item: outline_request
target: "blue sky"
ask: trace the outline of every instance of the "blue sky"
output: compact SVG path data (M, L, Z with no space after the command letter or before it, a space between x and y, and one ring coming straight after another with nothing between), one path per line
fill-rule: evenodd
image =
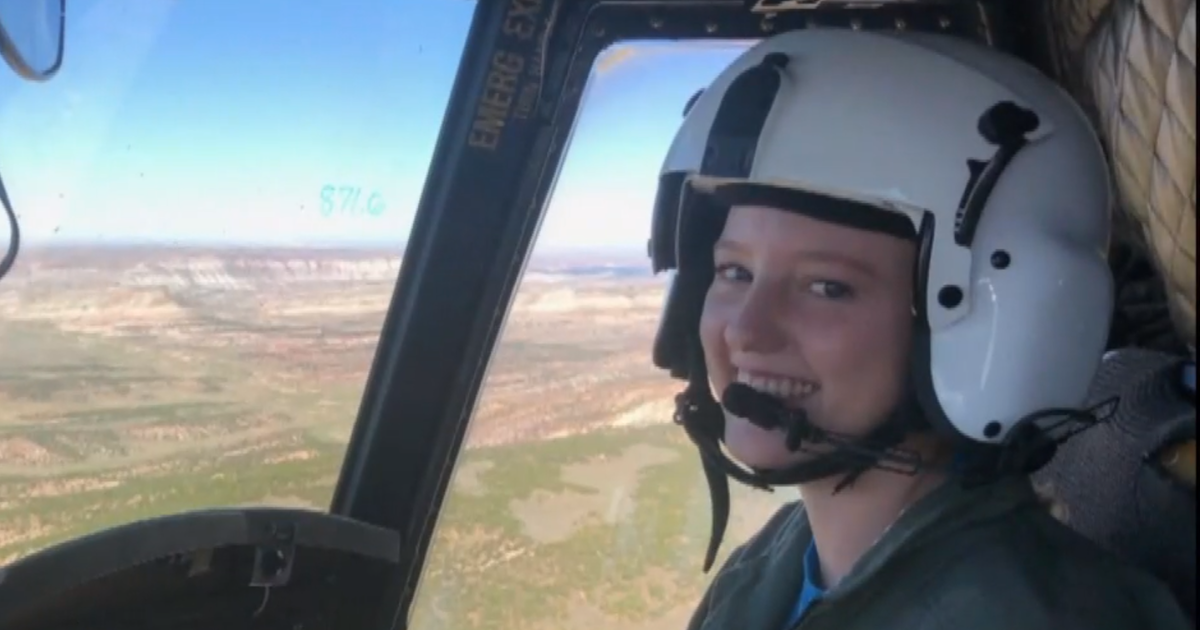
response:
M465 0L71 0L68 7L67 57L61 72L50 84L25 83L6 71L0 75L0 167L28 239L34 243L94 241L223 242L289 244L400 241L408 233L474 6ZM540 248L644 248L658 165L677 127L684 102L737 54L735 48L697 48L674 43L633 45L633 53L597 72L539 239ZM359 190L357 208L337 206L330 216L322 212L323 187ZM374 194L376 214L364 211Z

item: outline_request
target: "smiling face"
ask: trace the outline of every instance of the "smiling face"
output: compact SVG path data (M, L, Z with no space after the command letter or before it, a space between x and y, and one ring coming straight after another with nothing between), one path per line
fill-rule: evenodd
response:
M705 300L701 321L701 338L713 393L718 399L729 384L739 381L787 400L790 405L806 409L812 422L829 431L862 436L881 423L902 397L912 332L912 278L916 253L915 244L892 236L839 226L797 214L759 206L738 206L732 209L714 251L716 274ZM765 430L727 412L725 440L731 454L748 467L778 469L803 460L806 454L789 452L781 430Z

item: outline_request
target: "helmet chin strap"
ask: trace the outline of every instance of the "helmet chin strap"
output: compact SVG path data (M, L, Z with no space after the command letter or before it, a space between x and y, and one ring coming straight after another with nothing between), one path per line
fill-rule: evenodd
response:
M852 484L868 470L877 469L912 475L920 471L924 466L918 453L896 447L917 425L913 420L914 401L907 400L884 422L864 437L857 438L826 431L812 424L803 410L789 410L777 399L740 384L731 385L723 395L724 407L713 398L709 388L702 350L698 340L691 342L689 380L686 389L676 396L675 422L681 426L700 452L713 510L713 521L703 567L705 573L711 569L727 527L730 508L729 478L754 488L769 491L775 486L795 486L840 475L845 476L835 489L836 493ZM813 454L811 459L780 469L747 469L736 463L722 449L726 409L765 429L784 429L789 449L796 453L808 445L824 444L833 447L830 451Z

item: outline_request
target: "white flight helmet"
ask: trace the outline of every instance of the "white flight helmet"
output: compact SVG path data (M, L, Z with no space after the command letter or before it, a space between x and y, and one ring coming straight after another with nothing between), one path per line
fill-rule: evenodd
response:
M655 271L676 271L655 348L655 364L686 379L703 291L712 277L711 248L730 204L779 205L826 220L913 236L922 246L920 267L915 272L922 337L914 354L914 394L930 424L981 446L1002 443L1017 424L1049 409L1077 409L1083 402L1106 345L1114 299L1112 276L1106 262L1112 201L1106 158L1089 122L1072 98L1035 69L1009 55L956 37L912 32L892 33L823 29L788 32L765 40L744 53L692 102L663 167L650 246Z

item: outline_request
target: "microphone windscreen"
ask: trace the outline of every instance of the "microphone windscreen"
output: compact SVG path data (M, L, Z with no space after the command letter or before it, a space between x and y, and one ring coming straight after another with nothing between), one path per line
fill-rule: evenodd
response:
M779 426L781 417L785 412L783 405L773 397L758 391L747 385L740 383L733 383L726 388L722 397L722 405L730 412L740 417L745 418L761 426L770 427Z

